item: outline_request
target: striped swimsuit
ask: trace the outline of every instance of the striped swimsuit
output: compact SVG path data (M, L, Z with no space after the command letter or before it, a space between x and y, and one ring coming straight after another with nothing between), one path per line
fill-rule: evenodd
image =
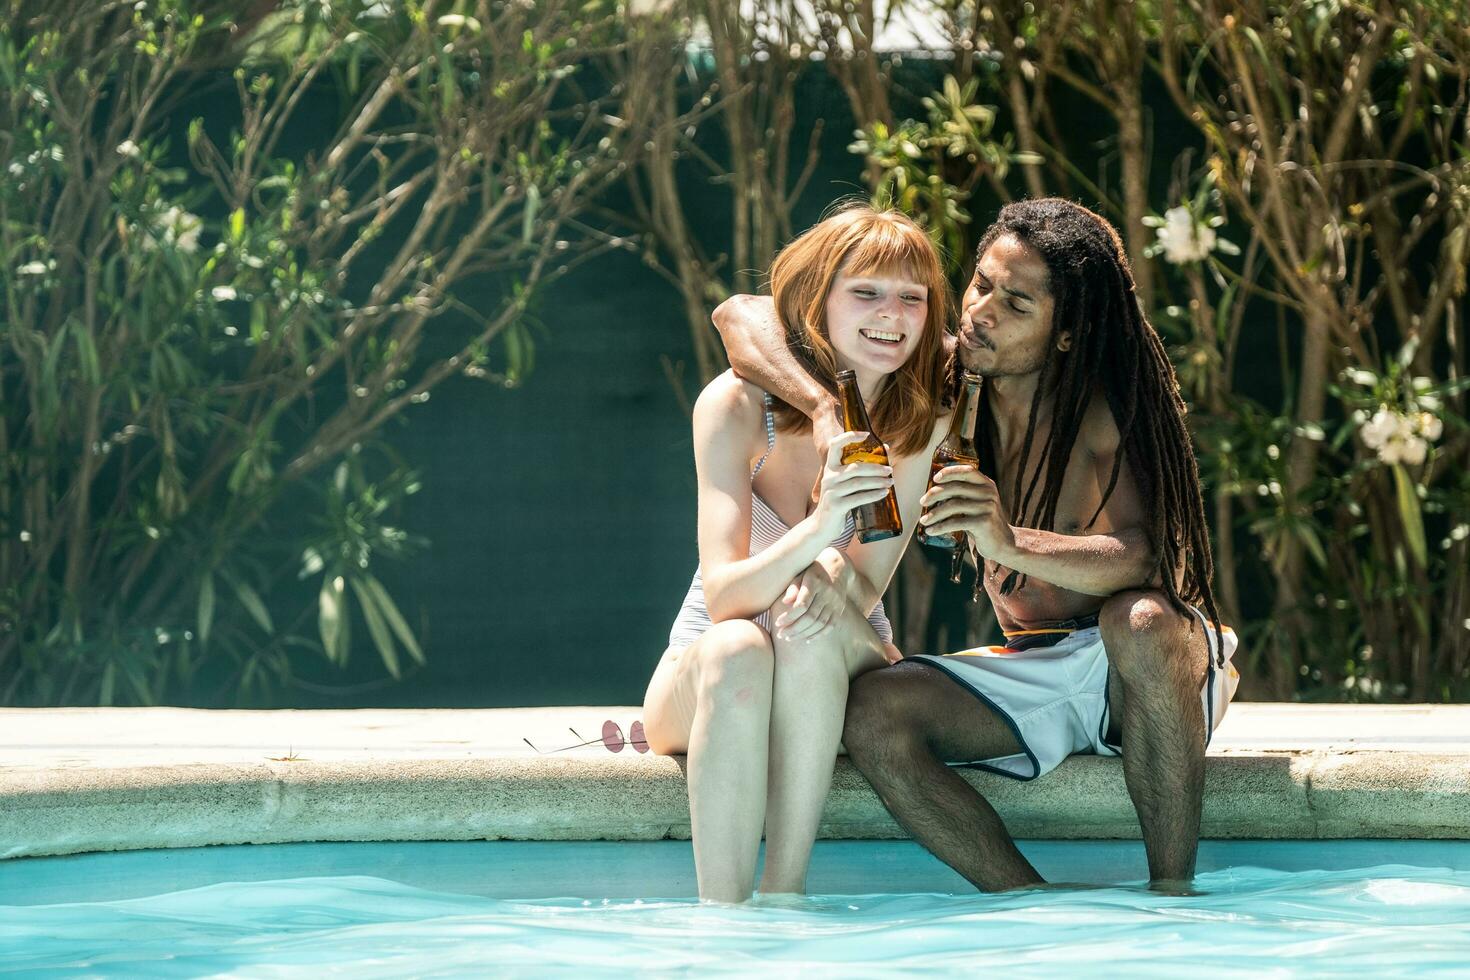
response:
M706 606L700 569L696 568L692 582L671 630L669 641L670 647L688 647L713 625ZM751 523L749 551L752 556L768 548L790 529L763 498L752 489ZM774 447L775 433L771 396L767 392L764 396L764 418L767 441L766 453L761 457L751 474L753 480ZM886 643L892 643L892 630L881 599L867 618L881 640ZM849 511L842 534L830 545L845 551L854 537L855 529L853 515ZM763 613L751 620L768 631L772 631L769 613Z

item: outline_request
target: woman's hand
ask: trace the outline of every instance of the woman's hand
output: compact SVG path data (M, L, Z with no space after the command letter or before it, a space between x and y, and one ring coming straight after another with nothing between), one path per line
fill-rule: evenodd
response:
M773 623L776 638L787 641L813 638L834 625L848 600L840 582L821 561L815 561L786 590L773 608L780 611Z
M844 448L865 439L870 435L864 432L844 432L828 440L826 460L821 478L819 497L812 515L816 522L827 534L829 540L841 536L847 513L861 505L882 500L893 486L893 467L872 463L842 463L841 458Z

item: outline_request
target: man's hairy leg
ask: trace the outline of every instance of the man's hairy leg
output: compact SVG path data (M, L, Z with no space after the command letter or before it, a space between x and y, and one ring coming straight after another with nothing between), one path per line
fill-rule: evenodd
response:
M940 671L918 662L901 663L855 677L850 690L843 738L849 757L874 787L887 809L914 839L983 891L995 891L1042 883L1042 878L1016 847L998 814L978 792L944 762L999 757L1021 752L1014 735L999 716Z
M1155 887L1172 888L1193 878L1198 846L1204 778L1205 720L1199 694L1207 666L1207 640L1200 622L1171 608L1162 591L1129 591L1110 597L1100 613L1100 628L1111 668L1110 711L1114 726L1120 728L1125 782L1136 809L1146 849L1150 875Z

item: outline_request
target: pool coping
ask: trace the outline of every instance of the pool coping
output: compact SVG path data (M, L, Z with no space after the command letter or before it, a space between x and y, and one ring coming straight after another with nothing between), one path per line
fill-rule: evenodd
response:
M595 738L605 720L629 732L637 707L590 707L524 709L215 712L186 709L0 709L0 858L218 844L372 840L648 840L689 837L689 816L682 758L637 753L631 745L614 754ZM1202 835L1211 838L1470 838L1470 706L1346 706L1241 704L1232 706L1208 754ZM1025 783L974 770L963 770L1021 838L1131 839L1139 832L1118 759L1076 755L1046 777ZM819 834L832 839L888 839L904 837L861 775L840 757Z

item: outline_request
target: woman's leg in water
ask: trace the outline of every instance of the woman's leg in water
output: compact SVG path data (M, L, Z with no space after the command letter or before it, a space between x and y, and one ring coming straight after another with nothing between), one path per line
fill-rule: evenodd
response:
M701 899L740 903L751 896L765 809L773 667L772 642L765 630L746 619L716 623L688 648L667 651L648 687L644 705L644 727L650 748L660 754L686 753L694 854Z
M887 664L884 645L864 615L850 603L836 621L821 633L807 639L774 639L775 670L770 723L770 757L765 829L766 853L760 891L768 893L803 892L813 843L830 786L842 731L850 677ZM772 611L772 621L784 610L779 604Z

